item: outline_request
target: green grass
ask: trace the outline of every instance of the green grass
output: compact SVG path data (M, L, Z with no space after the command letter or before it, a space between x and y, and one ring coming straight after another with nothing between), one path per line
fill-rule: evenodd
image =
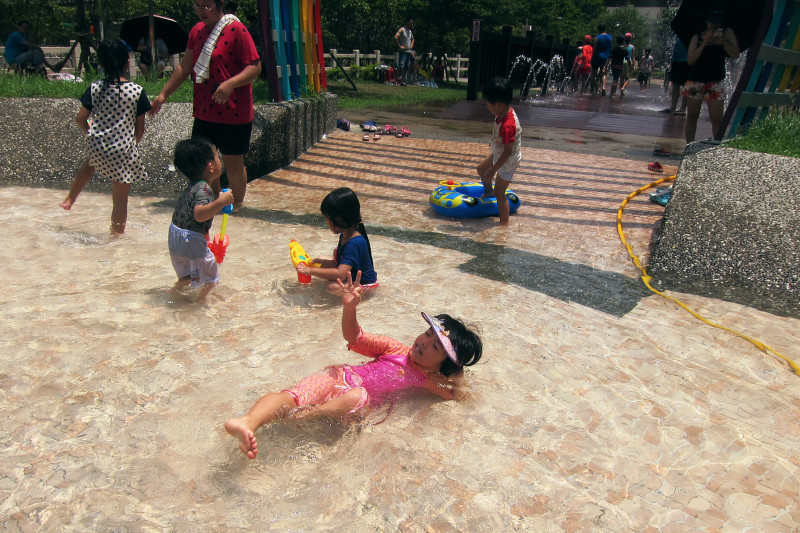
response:
M80 98L91 82L99 78L93 75L82 75L83 82L74 82L54 80L47 80L38 76L21 76L14 74L2 73L0 77L0 97L16 97L20 98L33 97L66 98ZM148 81L137 77L134 81L140 84L151 99L158 95L166 80ZM191 83L187 81L173 93L169 100L171 102L192 102L192 90Z
M796 111L785 110L770 112L768 116L755 122L745 134L725 142L726 146L758 152L794 157L800 157L800 144L798 140L800 136L800 114Z
M364 109L400 106L413 106L433 102L454 102L466 99L466 83L461 83L459 87L454 83L441 83L438 88L414 86L400 87L375 82L355 81L357 91L345 80L328 80L328 91L337 95L339 109Z
M381 108L393 106L411 106L433 102L450 102L462 100L466 97L466 84L457 86L453 83L442 83L439 88L421 87L416 86L400 87L373 82L356 81L357 91L345 80L331 80L328 84L328 92L336 94L339 98L338 104L340 109L368 108ZM11 74L0 74L0 97L28 97L79 98L96 77L84 75L81 83L61 81L49 81L36 76L22 76ZM169 98L169 102L192 102L192 83L187 81ZM265 81L256 81L253 89L255 103L271 102L269 87ZM166 80L147 81L142 78L133 80L142 85L151 99L158 95Z

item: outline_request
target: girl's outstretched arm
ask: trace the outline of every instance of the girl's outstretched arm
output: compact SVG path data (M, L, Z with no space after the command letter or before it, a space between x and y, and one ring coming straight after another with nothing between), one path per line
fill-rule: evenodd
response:
M343 307L342 320L342 333L345 340L350 344L355 343L361 330L357 320L356 309L361 300L362 292L362 288L360 283L361 275L360 269L357 273L355 281L353 281L351 273L348 272L346 282L343 283L341 280L337 280L342 292L342 303Z

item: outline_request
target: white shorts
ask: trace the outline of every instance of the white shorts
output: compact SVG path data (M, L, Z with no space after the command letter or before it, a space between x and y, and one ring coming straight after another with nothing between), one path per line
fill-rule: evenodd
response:
M200 233L179 228L171 223L168 237L170 255L175 272L179 278L189 277L193 288L201 287L207 284L219 282L219 269L213 254L208 247L206 237Z
M504 180L508 182L513 182L513 177L515 172L519 166L521 161L520 158L512 157L497 171L496 175ZM493 162L497 161L498 156L493 155Z

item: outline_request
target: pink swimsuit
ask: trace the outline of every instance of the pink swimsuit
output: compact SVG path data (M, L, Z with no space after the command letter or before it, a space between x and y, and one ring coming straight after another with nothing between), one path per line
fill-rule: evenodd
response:
M349 412L357 411L366 405L376 406L388 400L396 398L403 392L408 392L423 387L427 381L427 375L409 364L409 353L411 349L398 341L388 337L368 334L361 331L355 343L348 345L350 350L375 359L359 366L341 365L331 366L316 374L306 377L290 389L283 391L292 395L298 406L317 405L327 402L350 390L361 388L366 393L362 395L361 402Z

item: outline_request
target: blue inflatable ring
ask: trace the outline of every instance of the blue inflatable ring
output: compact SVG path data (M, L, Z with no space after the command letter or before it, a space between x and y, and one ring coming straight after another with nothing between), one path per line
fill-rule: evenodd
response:
M447 180L439 182L440 186L434 189L429 198L430 204L436 212L447 216L469 218L498 216L498 211L496 197L481 198L484 188L482 183L463 183ZM517 211L521 202L516 193L509 189L505 194L509 204L510 212L513 213Z

